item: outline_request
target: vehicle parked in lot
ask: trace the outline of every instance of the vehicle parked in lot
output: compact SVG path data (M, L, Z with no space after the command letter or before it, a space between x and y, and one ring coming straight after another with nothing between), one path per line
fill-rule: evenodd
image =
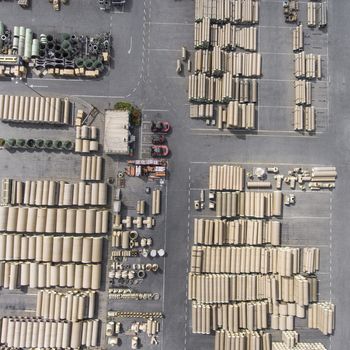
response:
M170 124L166 121L152 121L151 127L151 131L157 133L168 133L170 130Z
M151 156L154 157L165 157L169 154L169 150L168 146L164 145L153 145L151 148Z

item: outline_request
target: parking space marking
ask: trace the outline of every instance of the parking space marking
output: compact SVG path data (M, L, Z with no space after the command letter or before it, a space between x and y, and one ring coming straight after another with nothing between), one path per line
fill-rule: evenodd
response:
M184 25L193 26L193 23L184 22L184 23L167 22L147 22L147 24L154 25L179 25L183 26Z

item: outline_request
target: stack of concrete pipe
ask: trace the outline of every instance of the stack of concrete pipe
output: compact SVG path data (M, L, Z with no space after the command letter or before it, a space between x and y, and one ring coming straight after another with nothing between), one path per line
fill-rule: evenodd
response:
M294 130L296 131L300 131L305 130L309 132L311 132L315 131L316 127L316 116L315 107L313 106L308 106L296 105L294 108Z
M232 301L239 301L262 300L267 299L270 295L268 288L271 282L271 277L268 275L246 274L233 275L223 274L196 274L190 273L189 278L188 299L197 301L197 302L210 304L215 303L228 303Z
M74 322L86 319L93 319L95 315L97 293L93 291L86 292L72 291L62 293L51 290L39 290L37 296L36 313L36 317L39 317L43 319L56 320L65 320Z
M315 2L308 2L307 7L307 25L310 27L315 27L317 24L317 10L318 4Z
M225 190L239 191L243 191L245 187L245 171L243 167L235 165L230 165L227 164L223 165L210 165L209 170L209 190L214 190L218 191Z
M297 80L294 82L295 94L295 104L298 105L311 105L312 101L312 88L311 83L310 81L302 80Z
M144 215L145 213L146 201L144 200L138 200L137 203L136 207L136 211L138 215Z
M47 288L56 287L80 289L86 289L99 290L101 283L101 264L79 264L75 263L63 264L44 263L32 262L0 262L0 286L6 289L14 290L14 289L22 287L37 288Z
M251 103L246 104L238 103L238 101L230 101L225 111L226 119L224 119L224 113L220 113L220 107L218 114L218 128L222 129L223 125L221 124L225 123L225 127L229 129L256 129L255 116L255 104Z
M190 272L215 273L272 273L288 277L301 272L300 255L300 248L280 247L251 247L247 246L241 247L221 247L201 246L199 247L193 247L191 254L191 265L195 268ZM203 251L199 255L198 251ZM200 257L196 259L197 255ZM192 261L194 262L193 266Z
M222 274L199 274L189 273L189 278L188 299L208 304L217 303L227 303L233 301L239 301L262 300L267 299L271 300L269 312L276 315L295 316L301 318L305 318L305 307L318 299L317 279L314 277L307 278L301 275L296 275L289 277L274 276L265 274L240 274L236 275Z
M152 211L151 209L152 215L159 215L161 212L161 190L159 189L156 189L152 190Z
M102 262L103 243L104 237L62 236L53 236L37 235L29 236L21 234L0 234L0 261L9 261L16 260L25 261L27 260L41 262L48 262L59 263L63 262L100 263Z
M99 149L98 132L96 127L94 126L90 126L85 125L81 126L76 126L75 151L77 153L84 153L97 152Z
M39 318L25 317L3 317L1 324L1 344L5 345L9 348L33 349L34 348L47 348L79 349L82 347L99 346L99 320L96 319L76 322L43 320Z
M214 46L213 51L203 50L197 50L195 53L195 74L204 73L207 75L219 76L225 72L230 74L234 77L261 77L261 54L257 53L231 52L223 52L220 47Z
M86 181L102 181L103 173L103 158L100 156L82 156L81 163L81 174L80 179Z
M256 302L255 300L251 302L239 302L231 304L204 304L193 302L192 305L192 333L209 334L213 331L220 329L226 330L232 332L237 332L243 328L251 331L267 328L268 304L267 301Z
M294 62L295 64L295 77L300 78L315 79L316 77L320 80L322 76L321 59L321 55L307 54L303 51L295 54Z
M276 191L272 192L216 192L216 217L234 217L239 216L246 217L261 218L274 216L278 217L282 215L283 196L281 191Z
M212 21L220 23L225 22L253 24L258 23L259 17L259 0L238 0L234 2L227 0L220 1L216 0L195 0L195 20L200 21L206 17L210 18Z
M113 231L112 235L111 246L114 248L129 249L133 247L135 242L138 237L138 235L137 231ZM149 242L153 241L151 239Z
M302 271L305 273L310 274L314 273L319 270L320 260L320 252L319 248L309 247L311 248L303 248L303 260Z
M305 342L299 342L299 336L297 332L293 331L282 331L282 342L272 342L272 350L288 350L292 349L297 350L327 350L323 344L321 343ZM297 336L298 338L296 339L293 338ZM293 334L296 333L296 335ZM270 347L269 350L271 349Z
M320 4L319 21L319 26L321 27L325 27L327 26L328 18L328 9L327 2L323 2Z
M314 182L335 182L336 180L337 174L336 167L313 167L311 173L311 181Z
M250 331L230 332L221 330L215 332L215 343L214 350L254 350L258 349L263 350L271 350L271 334L262 332Z
M108 210L92 209L58 208L34 207L30 207L0 206L0 231L15 232L22 233L26 232L30 233L41 232L49 233L88 234L105 234L108 232L109 214Z
M299 334L295 331L282 331L282 341L287 347L292 348L296 346L299 341Z
M68 183L63 181L43 180L27 180L24 182L12 179L2 179L2 190L5 186L4 182L7 183L10 189L7 203L2 202L3 204L37 206L84 206L88 205L95 206L107 206L107 195L108 189L106 183L97 183L87 184L84 182L74 183Z
M220 78L208 77L203 73L196 75L189 75L189 88L188 97L191 102L196 102L200 103L207 102L222 102L226 103L230 101L236 101L242 103L257 103L257 84L256 80L252 80L237 78L233 78L230 73L226 73Z
M276 246L280 245L281 227L281 222L272 220L267 221L263 220L256 220L242 219L231 221L203 219L194 218L194 244L213 245L246 245L254 245L271 244Z
M235 50L237 47L248 51L256 51L257 47L257 27L248 27L240 28L228 23L222 25L213 24L209 25L209 19L205 18L202 22L196 23L195 22L194 45L196 49L205 49L209 47L216 46L220 49L229 50Z
M61 98L34 96L3 95L2 95L0 95L0 119L5 122L17 122L21 123L23 122L43 124L55 124L68 125L70 122L70 103L68 98Z
M190 117L193 118L208 118L212 119L214 116L214 104L191 104L190 107Z
M300 24L293 30L293 39L292 37L293 45L293 50L294 52L299 51L304 49L304 37L303 26L304 25Z
M333 334L335 322L335 307L333 303L327 302L318 302L320 303L315 303L310 306L308 313L308 327L314 329L318 329L325 335L329 335Z

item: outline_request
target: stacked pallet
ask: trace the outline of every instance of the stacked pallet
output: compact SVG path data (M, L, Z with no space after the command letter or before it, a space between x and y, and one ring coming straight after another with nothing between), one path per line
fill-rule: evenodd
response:
M75 263L63 264L28 262L2 262L0 264L0 287L11 290L22 287L37 288L48 288L55 287L81 289L91 289L96 290L100 288L101 280L101 264L79 264Z
M210 165L209 170L209 189L212 190L220 191L224 190L228 191L232 190L233 191L243 191L245 187L245 171L243 167L234 165L228 165Z
M95 315L96 301L97 294L95 291L83 292L76 291L64 293L50 290L40 290L37 295L36 312L36 317L39 317L43 319L56 320L65 320L74 322L86 319L93 319Z
M3 317L1 321L1 343L10 348L32 349L33 348L69 348L78 349L83 347L98 346L98 337L100 325L98 319L74 322L59 320L60 321L43 320L39 318L19 317Z
M325 335L329 335L333 334L335 321L335 308L334 304L326 302L321 302L323 303L318 303L312 304L308 312L308 327L314 329L318 329Z
M108 232L109 216L109 211L93 208L87 209L65 208L30 207L4 206L0 206L0 231L15 232L42 233L40 232L51 233L69 233L92 234L101 233L105 234Z
M260 245L265 244L280 245L281 223L278 221L254 220L242 219L231 221L202 219L194 218L194 244L209 245Z
M318 269L319 271L320 257L320 252L319 248L304 248L303 251L303 262L302 271L305 273L310 274L315 273Z
M21 234L0 234L0 261L25 261L27 260L39 262L50 262L57 263L66 262L89 263L101 263L102 259L103 237L64 236L40 235L29 236Z
M216 207L216 217L226 217L228 218L240 216L245 217L260 218L276 216L277 217L282 215L283 196L281 191L275 191L273 192L217 192L215 205Z
M249 78L256 77L260 77L262 73L262 69L261 67L262 63L261 54L257 53L235 52L223 52L220 47L215 46L212 51L198 49L195 54L195 70L196 74L203 73L209 76L219 76L225 73L229 73L232 77L245 77Z
M97 183L87 184L84 182L74 183L68 183L64 181L42 180L27 180L24 182L7 178L2 180L2 191L1 202L4 206L9 204L14 205L39 206L85 206L89 205L94 206L107 206L107 193L108 189L106 183Z
M225 25L210 24L208 18L204 18L201 22L195 23L194 32L194 45L196 49L206 49L217 46L220 49L229 51L233 51L239 48L249 51L256 51L257 47L257 27L245 27L241 28L229 23L223 24Z
M314 27L318 26L321 28L327 26L327 4L328 3L324 2L319 3L319 2L310 1L307 5L307 25L310 27Z
M215 332L215 345L214 349L217 350L254 350L258 349L263 350L271 350L271 334L260 331L250 331L230 332L222 330Z
M203 18L208 17L212 22L225 23L225 22L253 24L258 23L259 15L259 0L236 0L238 1L224 0L219 1L217 0L195 0L195 20L200 22Z

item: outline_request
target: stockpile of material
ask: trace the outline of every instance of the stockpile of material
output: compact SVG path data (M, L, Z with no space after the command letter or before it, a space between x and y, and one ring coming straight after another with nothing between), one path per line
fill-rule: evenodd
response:
M229 51L233 51L239 48L249 51L256 51L257 47L257 27L246 27L240 28L234 25L227 23L221 26L216 24L209 24L209 18L204 18L201 22L195 23L194 34L194 45L196 49L205 49L213 47L217 47L220 51L220 48Z
M231 101L235 101L240 102L240 104L256 102L257 94L257 85L256 80L237 78L232 77L232 75L228 73L224 73L222 77L218 78L214 77L209 77L204 73L200 73L197 75L189 75L189 86L188 97L190 101L203 103L212 102L223 102L227 103Z
M65 262L98 263L102 262L103 237L63 236L55 236L37 235L29 236L21 234L0 234L0 261L25 261L27 260L39 262L49 262L58 263Z
M108 188L106 183L94 183L88 184L84 182L74 183L68 183L64 181L44 180L27 180L24 182L13 179L2 179L1 204L6 205L10 204L13 205L38 206L85 206L89 205L94 206L107 206L107 200Z
M229 0L224 0L220 1L214 0L195 0L195 21L199 22L204 18L208 17L213 22L224 23L226 22L251 24L258 23L259 17L259 0L238 0L233 2Z
M96 303L96 291L82 292L77 291L69 292L58 292L51 290L40 290L37 295L36 316L44 319L55 320L66 320L74 322L86 319L93 319L95 315Z
M210 165L209 170L209 190L224 190L243 191L245 187L245 171L243 167L234 165Z
M260 245L267 244L280 245L281 225L279 221L247 219L241 219L230 221L204 219L194 218L194 244L211 245L242 245L246 244L251 245Z
M92 208L88 209L62 208L32 207L0 206L0 231L15 232L42 233L40 232L51 233L56 233L105 234L108 232L108 210L103 210Z
M311 173L311 175L310 188L314 189L329 188L334 188L337 175L336 167L313 167Z
M81 159L81 172L80 179L84 181L102 181L103 173L103 158L100 156L82 156Z
M240 302L232 304L202 304L194 302L192 304L192 333L208 334L219 329L226 330L230 332L237 332L241 329L246 329L250 331L258 330L267 328L268 303L265 301L260 302Z
M326 350L326 348L320 343L307 343L299 342L299 335L297 332L293 331L282 331L282 342L272 342L272 350L291 350L289 349L298 350Z
M242 349L247 350L254 350L258 349L263 350L271 350L271 334L260 331L248 331L230 332L221 330L215 332L215 350L227 350L225 349L240 350Z
M151 211L152 215L159 215L161 212L161 190L159 189L154 189L152 192L152 200Z
M227 218L240 216L245 217L261 218L275 216L277 217L282 215L283 195L281 191L276 191L272 192L216 192L216 200L215 204L216 208L216 217L227 217Z
M79 289L89 289L98 290L101 286L101 264L79 264L75 263L63 264L48 263L28 262L19 261L17 262L0 262L0 287L11 290L22 287L37 288L48 288L55 287Z
M308 247L303 248L280 246L282 221L245 218L238 220L235 216L273 215L282 216L283 195L281 191L259 192L244 192L245 180L242 185L239 180L242 173L245 178L244 168L232 165L209 166L209 179L210 201L220 208L218 212L222 213L222 207L226 206L234 219L220 219L194 218L194 244L191 249L188 279L188 299L192 304L192 333L211 334L215 331L215 350L233 349L238 350L257 350L286 349L286 343L298 349L323 349L317 344L298 344L298 340L294 333L286 333L283 337L284 343L272 343L271 336L261 331L269 328L282 331L294 331L296 319L308 317L309 328L317 328L326 334L332 334L334 327L334 308L332 304L319 302L318 280L316 274L320 266L320 248ZM311 172L318 179L331 177L334 181L337 174L333 167L314 167ZM229 189L222 193L221 188Z
M325 2L319 2L309 1L307 5L307 25L310 27L314 27L318 26L321 28L327 26L327 10L328 12L327 3Z
M77 349L83 346L98 346L98 338L100 323L97 319L93 320L79 321L79 322L43 320L39 318L19 317L3 317L1 321L1 343L10 348L23 348L27 349L36 348L70 348Z
M300 24L294 29L293 30L293 38L292 36L293 44L293 50L294 52L299 51L304 49L304 37L303 26L304 25Z
M6 95L0 95L0 119L5 122L31 123L46 124L51 124L66 125L70 124L71 116L71 106L68 98L60 98L32 96Z
M76 153L84 153L97 152L99 149L98 133L97 129L98 130L95 126L90 126L84 125L82 126L78 126L76 127L75 150Z
M312 304L308 312L308 328L318 329L325 335L330 335L334 332L335 317L334 312L335 314L335 308L334 304L326 302L321 302L323 303L318 303Z
M307 54L303 51L299 53L296 53L294 58L295 68L295 76L298 78L314 79L316 78L321 79L322 75L321 60L321 55Z
M196 21L194 27L194 46L196 50L194 59L195 73L189 76L188 98L191 103L200 107L190 109L190 118L216 118L218 128L243 129L256 129L255 106L257 99L257 85L256 81L242 83L233 78L257 78L262 75L261 62L261 54L257 53L257 28L253 25L258 23L259 11L259 1L251 0L238 0L233 2L228 0L197 0L195 4L196 10ZM204 105L209 104L213 105L207 109ZM239 49L243 51L232 52ZM220 113L215 109L220 108Z
M277 315L305 317L305 307L311 302L317 301L317 281L315 277L306 278L301 275L295 275L291 277L274 276L265 274L218 274L200 274L191 272L189 275L189 281L188 296L189 300L196 300L197 302L209 304L216 303L227 303L237 301L263 300L268 299L274 303L270 305L269 312Z
M229 52L222 51L219 46L214 46L212 51L199 49L195 51L195 62L194 69L196 74L204 73L211 76L219 77L225 73L229 73L232 77L259 77L261 74L261 55L257 53Z

